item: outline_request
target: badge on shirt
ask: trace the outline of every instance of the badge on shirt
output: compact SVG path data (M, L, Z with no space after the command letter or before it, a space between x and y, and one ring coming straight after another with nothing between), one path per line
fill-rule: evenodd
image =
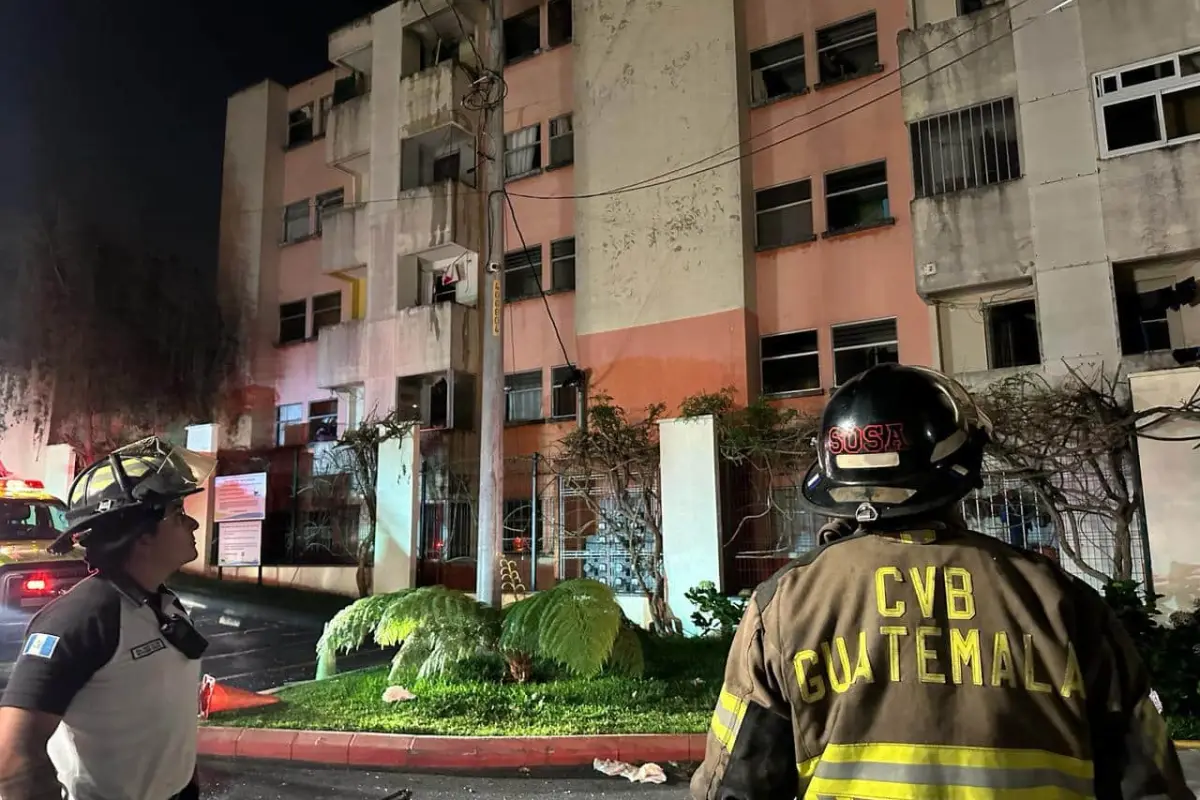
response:
M166 645L161 639L156 638L152 640L137 646L131 649L131 656L133 660L138 660L165 649Z
M59 642L59 637L49 634L37 633L29 636L26 641L21 654L35 657L47 659L51 658Z

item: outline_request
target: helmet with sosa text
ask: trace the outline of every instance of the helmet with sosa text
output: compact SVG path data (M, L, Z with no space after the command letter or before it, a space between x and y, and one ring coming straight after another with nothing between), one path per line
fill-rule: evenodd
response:
M864 523L917 516L949 507L981 484L983 450L991 436L991 424L961 384L929 368L888 364L870 368L840 386L824 409L817 446L817 459L804 478L801 493L804 504L817 513Z

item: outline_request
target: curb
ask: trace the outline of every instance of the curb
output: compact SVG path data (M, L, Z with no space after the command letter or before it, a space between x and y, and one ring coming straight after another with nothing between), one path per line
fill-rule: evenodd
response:
M284 760L317 764L385 768L440 769L477 769L591 765L596 758L636 762L684 762L704 760L706 734L661 734L527 737L466 737L312 731L205 726L199 729L199 755L255 759Z

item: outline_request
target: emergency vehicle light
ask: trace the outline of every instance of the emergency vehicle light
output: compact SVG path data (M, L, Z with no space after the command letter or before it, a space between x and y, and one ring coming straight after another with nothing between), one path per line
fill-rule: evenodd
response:
M49 583L45 577L35 576L24 580L23 589L26 594L41 594L49 591Z
M30 490L45 490L44 482L38 480L29 480L13 478L0 478L0 495L8 493L17 493Z

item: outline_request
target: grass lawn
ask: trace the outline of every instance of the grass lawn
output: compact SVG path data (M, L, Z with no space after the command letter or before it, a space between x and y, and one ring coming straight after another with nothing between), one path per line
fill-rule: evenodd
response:
M387 668L371 669L279 691L284 704L259 711L214 716L209 724L238 726L360 731L438 735L556 735L618 733L703 733L707 728L720 687L727 648L721 643L702 640L682 640L646 645L647 676L639 680L609 677L586 681L564 679L520 684L477 681L464 683L416 682L403 684L418 697L414 700L391 704L380 701L387 684Z

